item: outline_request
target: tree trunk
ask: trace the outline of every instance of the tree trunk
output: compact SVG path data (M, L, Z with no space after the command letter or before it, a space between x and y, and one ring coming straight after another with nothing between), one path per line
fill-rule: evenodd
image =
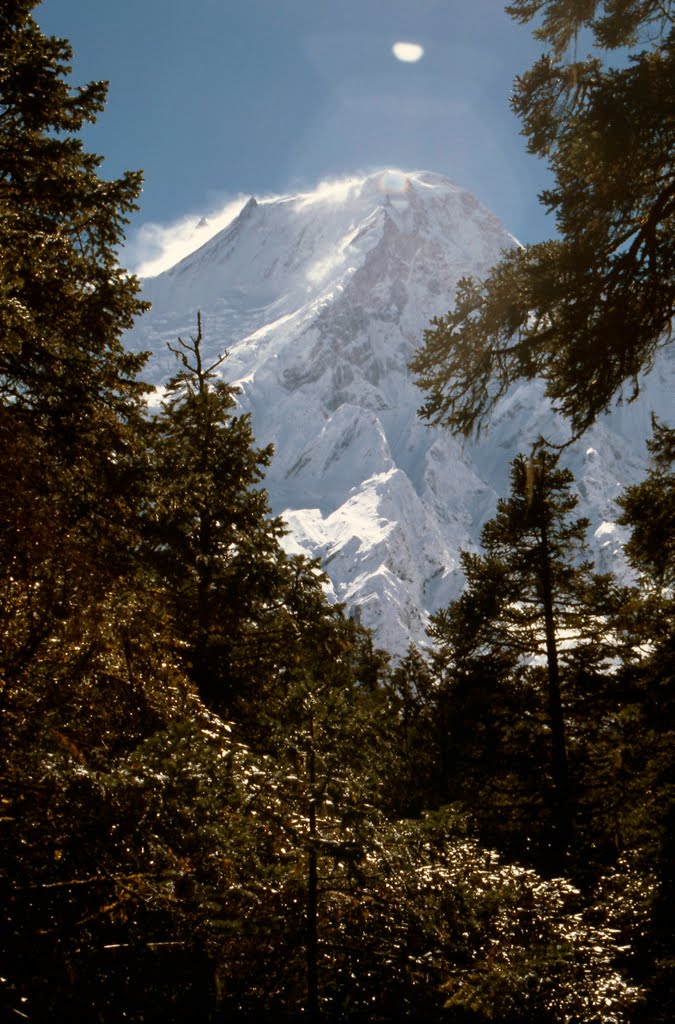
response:
M552 860L552 865L558 873L564 869L570 841L567 750L564 719L560 689L560 679L550 567L547 525L543 519L540 528L541 554L540 573L541 597L544 614L547 667L549 720L552 737L552 770L554 793L556 829Z
M318 930L317 925L318 903L318 879L316 838L317 834L315 792L316 777L314 743L314 720L312 715L310 719L310 745L308 767L309 801L309 835L307 901L307 1017L310 1024L317 1024L320 1018L318 994Z

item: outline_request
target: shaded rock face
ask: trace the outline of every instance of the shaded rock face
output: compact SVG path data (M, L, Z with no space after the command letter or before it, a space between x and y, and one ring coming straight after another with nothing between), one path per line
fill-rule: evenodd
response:
M165 342L194 333L198 308L202 313L207 357L229 352L223 375L240 386L240 408L251 413L258 444L274 443L276 455L266 480L272 506L289 523L288 549L322 557L336 600L344 601L375 634L378 644L400 654L411 640L423 643L428 614L458 595L463 583L458 558L460 548L476 549L482 524L493 514L497 498L508 493L509 461L543 435L557 444L568 437L564 422L552 412L539 382L516 387L502 402L481 444L463 443L418 421L416 410L422 400L406 368L431 318L450 309L458 280L465 275L484 277L504 249L518 243L470 194L436 174L388 171L319 187L315 192L249 202L230 225L169 271L144 282L143 293L154 305L127 338L129 346L154 352L146 375L159 386L176 368ZM591 519L590 552L599 570L625 572L614 501L624 488L644 475L651 410L666 419L672 414L673 358L665 354L645 383L640 399L603 418L563 459L577 476L581 514Z

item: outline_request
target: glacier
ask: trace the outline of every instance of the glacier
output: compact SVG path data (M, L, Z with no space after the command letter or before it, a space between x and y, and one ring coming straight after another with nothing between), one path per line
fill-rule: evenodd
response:
M429 615L461 593L460 549L477 550L481 526L493 514L498 497L508 494L510 461L542 436L559 445L570 436L566 422L552 411L541 382L518 385L502 400L480 442L460 440L420 422L416 410L423 400L406 367L432 318L451 309L457 281L464 276L484 277L503 251L519 243L468 191L431 172L388 169L323 184L308 192L248 201L232 222L169 270L142 281L143 297L153 305L124 340L131 349L151 351L145 377L158 388L175 372L175 358L165 344L195 333L197 311L201 311L206 359L229 353L221 372L239 388L239 409L250 413L257 444L275 445L275 456L265 481L272 509L288 523L287 550L320 558L330 579L330 594L374 632L376 643L397 657L412 641L423 647ZM634 402L616 406L562 454L562 462L574 472L580 501L579 512L590 520L589 545L598 570L628 575L614 501L626 486L644 477L652 412L664 420L672 418L673 356L664 349Z

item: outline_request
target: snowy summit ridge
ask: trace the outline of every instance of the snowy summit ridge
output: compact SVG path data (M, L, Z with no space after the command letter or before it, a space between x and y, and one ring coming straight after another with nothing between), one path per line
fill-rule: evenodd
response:
M566 438L565 425L552 413L539 383L517 387L502 403L482 444L462 444L445 432L422 425L415 414L421 398L406 367L431 319L452 307L457 280L466 275L484 277L504 249L518 244L498 220L467 192L436 173L386 170L363 177L350 177L304 193L259 200L251 198L227 227L169 270L143 282L143 295L154 304L129 337L131 347L151 350L150 379L160 385L176 368L165 343L195 332L197 311L201 309L207 357L229 352L223 375L241 388L240 406L251 413L257 444L275 443L275 457L265 482L274 512L282 514L291 529L288 548L322 558L336 596L376 632L376 643L400 654L411 640L423 641L428 614L461 592L458 549L476 547L481 526L508 489L509 460L543 434L555 442ZM668 418L673 364L664 359L651 375L640 401L603 419L565 461L577 476L583 514L589 516L596 534L593 552L602 570L621 559L619 537L612 522L614 497L643 474L651 409Z

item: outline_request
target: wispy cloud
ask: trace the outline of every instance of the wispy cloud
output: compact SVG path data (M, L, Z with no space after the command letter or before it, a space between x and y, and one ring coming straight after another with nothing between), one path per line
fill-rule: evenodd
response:
M173 222L166 224L148 222L131 232L124 249L122 260L129 270L143 277L152 277L169 268L197 249L225 227L237 216L249 197L240 195L225 202L221 207L204 214L188 214Z

